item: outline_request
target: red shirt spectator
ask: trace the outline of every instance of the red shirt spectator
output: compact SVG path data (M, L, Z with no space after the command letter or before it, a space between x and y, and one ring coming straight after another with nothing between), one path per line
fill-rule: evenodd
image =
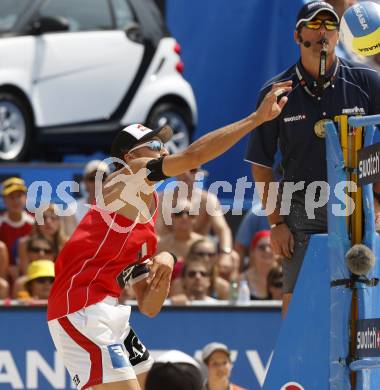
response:
M22 179L15 177L13 177L6 180L2 183L2 193L4 200L6 211L0 218L0 240L6 244L9 253L10 265L16 265L16 256L15 243L19 238L29 234L31 232L34 221L33 217L25 211L27 187Z

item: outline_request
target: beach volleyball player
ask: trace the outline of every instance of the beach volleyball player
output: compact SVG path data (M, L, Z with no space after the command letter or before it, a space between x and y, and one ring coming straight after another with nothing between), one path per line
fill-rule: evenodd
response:
M118 304L117 300L126 282L131 281L140 311L149 316L154 316L159 312L168 292L172 270L176 260L174 255L168 252L156 253L157 241L154 228L157 208L157 196L154 190L155 183L169 177L181 174L221 155L257 126L278 116L288 99L283 95L291 90L291 81L275 84L256 111L244 119L209 133L197 140L184 151L169 156L164 144L173 134L168 126L153 131L141 125L128 126L117 134L112 147L112 157L118 161L115 165L117 170L106 179L100 197L87 213L57 258L55 269L55 281L48 301L48 326L55 345L77 388L82 389L90 388L98 390L108 389L139 390L143 385L145 374L149 369L152 361L146 349L129 326L130 307Z

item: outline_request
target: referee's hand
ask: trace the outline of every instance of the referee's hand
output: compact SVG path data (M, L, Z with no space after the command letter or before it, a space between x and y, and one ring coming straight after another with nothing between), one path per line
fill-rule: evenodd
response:
M154 290L159 290L162 286L167 286L170 281L174 265L173 256L168 252L161 252L153 257L149 262L147 266L149 270L149 275L147 279L147 283L150 284L150 288Z
M271 229L271 246L274 253L289 259L291 258L293 253L294 247L294 239L292 234L288 226L284 223Z

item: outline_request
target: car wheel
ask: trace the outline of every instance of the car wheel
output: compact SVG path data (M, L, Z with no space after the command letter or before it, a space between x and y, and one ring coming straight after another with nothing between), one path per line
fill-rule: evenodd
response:
M162 103L154 107L147 120L147 126L154 129L166 125L168 125L172 127L174 133L172 139L166 143L168 150L173 153L183 150L189 145L192 126L187 113L183 108L170 103Z
M31 116L21 99L9 93L0 92L0 161L19 161L25 158L30 144L31 128Z

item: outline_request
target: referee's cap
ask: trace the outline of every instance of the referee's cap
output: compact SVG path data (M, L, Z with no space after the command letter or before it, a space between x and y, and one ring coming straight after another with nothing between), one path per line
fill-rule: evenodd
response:
M328 12L333 15L337 22L338 23L341 21L338 15L333 6L328 3L324 1L311 1L313 2L306 3L300 10L297 16L296 29L303 23L312 20L317 15L322 12Z
M153 130L140 124L133 124L126 127L117 133L113 141L111 148L111 156L116 157L122 159L124 153L139 144L156 136L164 143L170 140L173 134L173 130L170 126L166 125L157 129Z

